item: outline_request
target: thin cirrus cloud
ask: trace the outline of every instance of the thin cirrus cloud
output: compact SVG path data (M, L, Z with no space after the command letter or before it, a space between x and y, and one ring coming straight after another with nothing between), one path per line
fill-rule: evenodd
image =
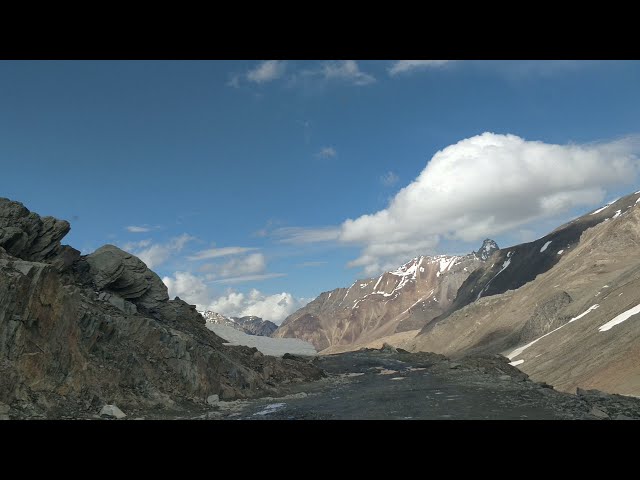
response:
M380 177L380 180L383 185L387 187L391 187L398 183L399 179L399 177L394 172L390 171Z
M320 73L326 80L332 80L345 81L354 85L360 86L372 84L376 81L375 77L370 74L361 71L356 61L352 60L341 60L339 61L335 61L325 62L322 66Z
M404 74L421 70L432 69L441 67L449 63L451 60L400 60L394 62L388 70L390 76L395 76L399 74Z
M195 261L215 258L232 255L240 254L245 252L258 250L258 248L252 247L224 247L220 248L214 248L200 251L192 255L186 257L188 260Z
M340 233L340 227L319 227L315 228L297 227L282 227L273 231L272 235L278 239L279 243L292 244L302 244L338 240Z
M245 275L234 277L230 277L213 280L212 279L212 283L228 284L243 283L243 282L256 281L269 279L283 277L288 274L282 273L266 273L264 274L249 275Z
M253 254L238 258L234 258L221 265L211 264L206 264L201 267L199 271L206 271L222 277L235 276L247 274L252 274L264 272L266 268L266 259L263 253L251 253Z
M285 62L277 60L268 60L261 63L253 69L247 72L246 77L248 81L260 84L275 80L283 76L286 68Z
M324 159L332 158L336 157L337 153L335 149L332 147L323 147L316 155L316 157Z
M164 263L173 255L180 253L187 243L196 239L192 236L184 233L182 235L171 238L167 243L153 243L151 240L147 239L136 242L128 242L123 245L123 250L131 253L136 256L146 264L148 268L152 269Z
M146 226L139 226L131 225L133 226L129 226L125 227L128 232L133 233L144 233L149 232L154 229L152 228L154 227Z

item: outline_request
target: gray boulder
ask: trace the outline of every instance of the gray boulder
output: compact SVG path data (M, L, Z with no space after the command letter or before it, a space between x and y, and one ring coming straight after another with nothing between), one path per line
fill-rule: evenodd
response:
M71 247L61 245L60 241L70 230L70 225L67 221L49 217L42 217L28 210L23 204L4 198L0 198L0 246L10 255L28 261L50 263L60 270L69 266L79 258L79 252Z
M147 268L146 264L136 257L112 245L105 245L86 257L94 283L98 289L113 293L126 300L133 302L136 306L145 308L153 311L159 303L169 301L167 288L158 275Z
M126 414L121 411L116 405L104 405L99 414L101 417L105 416L111 418L121 419L126 417Z

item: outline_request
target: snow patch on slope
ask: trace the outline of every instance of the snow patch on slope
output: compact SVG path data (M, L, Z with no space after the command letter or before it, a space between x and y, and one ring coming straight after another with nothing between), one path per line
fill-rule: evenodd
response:
M640 313L640 304L620 314L610 321L599 327L599 331L602 332L607 331L630 318L630 317Z
M555 332L569 324L583 317L595 309L599 308L599 304L594 304L581 314L575 317L574 317L565 324L547 333L527 344L521 347L516 348L509 354L507 356L510 360L519 355L525 350L543 338Z
M547 248L552 242L553 241L547 241L542 247L540 250L540 253L544 252Z

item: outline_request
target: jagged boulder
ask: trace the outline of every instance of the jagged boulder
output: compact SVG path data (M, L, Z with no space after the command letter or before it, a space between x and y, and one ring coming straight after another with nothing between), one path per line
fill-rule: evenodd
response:
M85 258L90 268L90 273L98 289L117 294L124 299L129 300L139 307L154 310L161 303L169 300L167 288L158 275L147 268L146 264L136 257L112 245L105 245Z
M70 224L66 221L50 217L42 217L30 211L21 203L12 201L6 198L0 198L0 245L8 254L24 260L36 262L46 262L52 264L59 269L65 269L79 258L79 252L71 247L61 245L60 240L70 231Z
M147 408L173 409L186 402L205 404L208 397L215 395L224 400L279 394L280 384L320 378L324 372L307 362L263 356L257 358L249 347L224 347L222 339L206 328L204 320L192 306L178 298L169 300L166 288L158 276L136 257L109 244L86 257L72 255L71 268L60 270L65 253L59 242L68 229L66 222L42 219L19 204L2 199L0 203L0 372L0 403L10 406L12 418L23 418L68 416L90 418L104 405L115 403L129 412Z

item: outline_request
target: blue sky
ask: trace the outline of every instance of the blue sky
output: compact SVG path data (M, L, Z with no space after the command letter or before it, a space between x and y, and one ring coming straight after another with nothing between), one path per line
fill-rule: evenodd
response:
M212 306L227 314L257 314L279 320L315 295L403 262L418 254L463 253L477 248L486 235L496 239L501 247L534 239L573 216L585 212L618 195L637 190L637 158L640 117L640 62L631 61L576 62L430 61L6 61L0 62L0 195L20 201L33 211L70 220L73 229L64 241L87 253L109 242L139 254L168 283L171 292L201 306Z

